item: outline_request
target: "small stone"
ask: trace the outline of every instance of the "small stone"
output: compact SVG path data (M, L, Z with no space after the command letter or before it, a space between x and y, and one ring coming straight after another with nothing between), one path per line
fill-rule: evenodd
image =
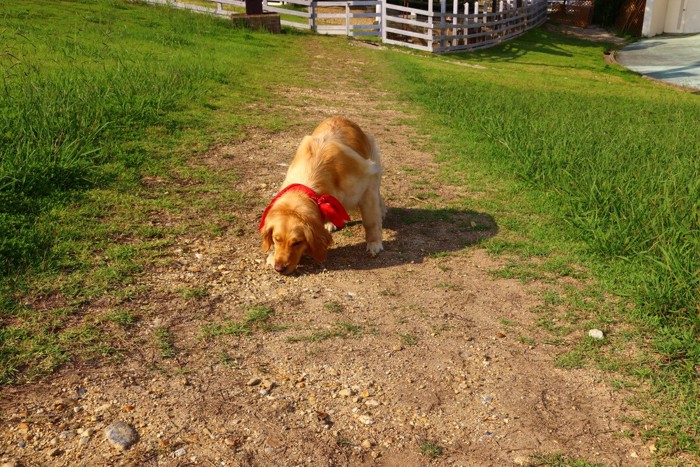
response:
M26 447L26 442L23 440L22 440L17 443L17 446L22 448ZM651 450L651 447L650 448Z
M185 453L187 452L185 448L180 448L173 452L173 453L175 457L181 457L187 454Z
M29 430L29 425L26 423L20 423L18 426L18 430L20 433L21 434L27 434Z
M339 391L339 395L343 397L350 397L353 393L352 389L346 388Z
M139 437L135 429L125 422L117 422L106 427L104 431L107 439L112 445L118 449L123 450L129 449L132 445L138 441Z
M1 464L0 463L0 467L18 467L21 465L16 462L17 461L12 460L12 461L5 462Z
M364 448L369 449L372 447L372 443L371 441L366 439L362 441L361 446Z
M403 350L403 346L399 344L396 344L392 346L391 350L395 352L397 352Z
M53 448L50 452L49 450L49 456L52 457L56 457L60 456L63 452L61 449L57 448Z
M587 335L597 340L601 340L604 338L604 334L601 330L597 329L590 329Z
M524 456L516 456L513 460L513 462L514 464L523 466L528 464L529 461L528 457Z
M255 386L261 383L261 378L253 377L246 383L249 386Z
M86 437L88 438L92 436L95 432L94 428L86 428L81 431L80 434L82 437Z
M648 445L648 448L651 453L655 453L657 450L657 448L655 444L652 444Z
M261 383L262 388L267 389L268 391L275 387L275 382L270 380L263 380Z
M370 425L375 423L373 419L367 415L361 415L358 417L358 421L361 421L359 422L366 425Z
M370 399L365 402L365 405L372 407L376 407L380 405L380 402L374 399Z
M266 447L265 449L264 447L264 452L267 454L273 454L275 450L271 447Z

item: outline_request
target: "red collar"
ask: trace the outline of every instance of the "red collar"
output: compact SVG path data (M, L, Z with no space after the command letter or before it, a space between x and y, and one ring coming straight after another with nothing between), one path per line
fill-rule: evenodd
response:
M294 190L303 192L311 198L319 207L323 216L331 222L338 228L344 227L346 221L350 221L349 215L338 199L329 194L325 194L320 196L310 188L301 184L291 184L283 189L276 195L265 209L262 215L261 221L258 230L262 230L267 214L276 201L286 192Z

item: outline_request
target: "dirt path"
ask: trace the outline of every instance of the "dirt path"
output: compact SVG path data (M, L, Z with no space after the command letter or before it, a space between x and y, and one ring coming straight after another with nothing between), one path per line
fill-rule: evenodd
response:
M142 318L128 336L126 357L116 364L67 367L40 384L2 389L0 432L0 460L21 465L417 465L509 465L526 463L534 453L560 453L608 465L647 465L651 451L637 436L622 436L635 430L622 420L633 415L623 401L624 393L613 391L604 374L591 370L564 371L553 366L555 348L521 338L536 332L533 313L544 284L492 279L487 272L500 263L478 247L480 239L498 234L498 227L490 214L453 209L453 201L470 195L469 187L440 185L432 153L420 150L422 138L401 121L406 118L379 90L367 89L355 74L363 68L362 55L350 53L342 61L320 46L313 53L338 63L333 85L314 90L282 88L277 105L299 124L289 131L273 133L250 128L246 139L192 160L193 165L230 178L232 188L246 197L232 202L237 226L216 237L179 234L163 260L138 279L149 292L135 297L127 304ZM296 276L282 278L265 265L256 228L260 213L273 194L300 139L322 119L335 113L348 116L377 138L385 166L383 189L389 209L385 230L385 251L376 260L365 256L362 229L357 221L334 235L335 243L323 268L306 261ZM118 451L105 440L103 428L117 421L128 422L140 438L128 451ZM162 329L173 348L153 345ZM163 217L153 222L177 226L184 219ZM213 213L193 211L187 215L207 221ZM158 181L160 191L172 182Z

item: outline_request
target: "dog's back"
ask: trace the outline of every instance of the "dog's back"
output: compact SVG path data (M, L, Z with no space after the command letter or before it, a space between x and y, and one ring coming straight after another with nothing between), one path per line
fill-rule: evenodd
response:
M316 138L321 137L330 137L341 141L360 155L366 159L373 159L374 148L371 139L361 130L357 124L347 119L340 117L333 117L325 120L315 129L311 136Z

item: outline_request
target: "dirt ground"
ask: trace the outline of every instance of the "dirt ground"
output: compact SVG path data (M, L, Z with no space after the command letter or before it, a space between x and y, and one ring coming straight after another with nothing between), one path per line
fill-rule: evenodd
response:
M527 464L535 453L559 453L606 465L649 465L654 451L625 420L637 415L625 402L625 391L613 391L607 374L591 369L561 370L553 363L559 349L539 343L533 310L549 285L491 278L489 273L504 261L486 254L479 241L499 234L497 221L487 213L454 209L455 201L480 196L468 187L438 183L439 167L430 151L421 150L426 139L402 121L408 117L386 101L391 97L353 77L363 68L362 55L335 60L338 70L328 86L312 91L292 88L279 89L275 106L300 123L291 130L276 133L249 127L246 138L192 159L191 164L231 178L230 188L246 195L234 213L238 226L217 237L180 233L165 254L167 260L151 267L137 279L149 291L133 298L128 306L142 318L130 332L125 359L112 363L69 365L39 383L1 388L0 465L299 465L466 466ZM338 114L350 117L378 140L385 169L382 188L389 210L384 232L385 251L376 258L367 257L357 213L348 227L334 234L335 245L323 267L306 260L295 275L283 278L266 265L257 230L259 216L280 183L298 142L323 118ZM201 336L207 325L241 322L252 305L274 311L268 320L244 335ZM131 424L139 439L129 450L118 450L105 440L104 428L117 421ZM169 329L176 352L170 359L152 342L157 329ZM172 180L146 180L155 196L171 187ZM164 215L153 219L154 225L178 226L185 219ZM190 298L181 290L207 291ZM312 52L330 61L324 48ZM211 212L188 213L206 220Z

